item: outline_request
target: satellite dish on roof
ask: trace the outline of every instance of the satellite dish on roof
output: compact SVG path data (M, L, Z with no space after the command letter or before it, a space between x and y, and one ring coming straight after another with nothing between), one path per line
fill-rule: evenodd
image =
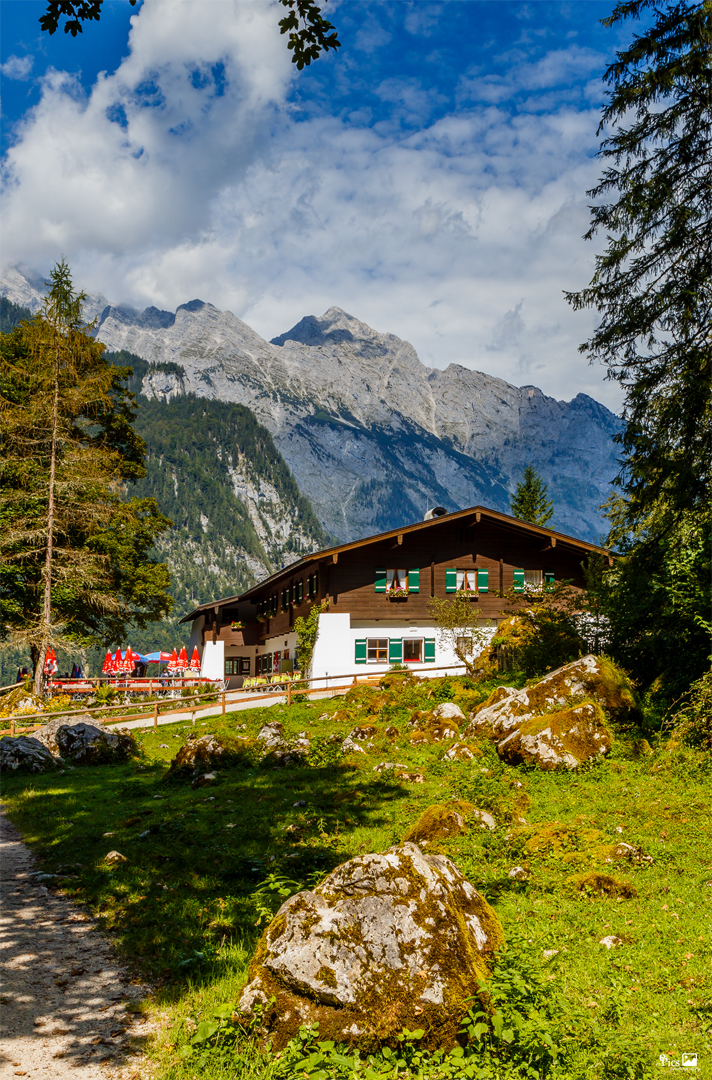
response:
M447 510L441 506L436 506L426 512L423 520L428 521L433 519L447 514Z

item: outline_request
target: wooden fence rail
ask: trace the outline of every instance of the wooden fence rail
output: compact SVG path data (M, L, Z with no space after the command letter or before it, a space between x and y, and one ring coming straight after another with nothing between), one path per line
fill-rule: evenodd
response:
M199 697L212 699L200 704L197 699L169 699L163 702L154 701L152 712L135 712L113 718L91 717L94 723L114 725L140 719L152 719L154 728L158 726L158 717L191 713L193 724L197 714L218 706L224 716L227 704L247 703L253 701L256 707L267 699L286 698L287 704L291 704L294 697L319 694L332 696L345 693L350 687L342 680L353 679L351 686L380 682L383 677L392 672L379 672L372 675L361 671L308 680L285 680L285 684L265 684L264 693L262 687L245 692L239 688L232 691L208 691ZM130 705L123 704L112 706L85 706L76 710L30 713L27 719L50 718L58 715L69 716L78 713L85 716L90 707L105 712L128 709ZM25 718L10 717L10 729L0 731L0 736L28 733L45 725L34 723L26 724L21 727L15 722ZM464 664L451 664L440 667L432 667L406 670L417 672L451 671L455 668L465 668ZM338 683L337 685L310 687L309 681ZM158 713L162 705L176 705L180 706Z

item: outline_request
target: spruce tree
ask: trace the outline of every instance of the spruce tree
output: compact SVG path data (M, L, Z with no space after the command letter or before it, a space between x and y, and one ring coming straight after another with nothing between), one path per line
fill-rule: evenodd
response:
M53 269L45 302L37 315L0 338L0 634L30 648L35 668L35 689L39 693L47 649L65 639L85 645L100 642L105 633L115 644L130 623L141 624L169 613L168 569L149 556L156 537L170 525L153 499L125 500L126 483L144 475L144 444L131 427L135 412L133 398L122 383L130 371L111 366L103 356L103 347L82 323L83 295L74 291L68 266L63 260Z
M623 432L617 437L623 448L622 469L616 481L626 494L628 524L632 529L648 520L665 504L674 520L686 511L704 507L709 496L712 410L709 382L712 351L712 184L709 176L712 139L712 0L659 3L648 0L623 0L603 24L613 27L652 12L651 25L619 52L604 76L610 87L599 130L605 134L599 154L608 164L598 185L588 193L594 200L587 240L600 231L607 237L607 249L596 258L596 270L589 287L566 296L575 309L591 307L598 311L597 329L580 350L606 366L608 377L619 382L625 391Z
M534 469L530 463L525 467L523 478L510 502L512 515L522 520L540 526L546 526L550 521L553 515L553 502L547 499L547 487L542 478Z

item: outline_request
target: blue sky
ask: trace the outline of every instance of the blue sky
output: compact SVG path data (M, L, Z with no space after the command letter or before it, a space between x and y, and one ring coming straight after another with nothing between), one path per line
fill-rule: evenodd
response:
M605 68L632 29L609 31L600 25L613 3L588 0L566 3L467 0L366 3L348 0L328 4L326 13L337 26L342 48L298 74L276 27L282 7L255 0L148 0L140 10L120 0L105 3L101 23L86 24L82 36L41 34L37 22L45 7L41 0L2 0L4 263L42 274L64 253L82 287L118 302L171 308L196 296L233 311L268 338L280 333L304 316L337 304L376 328L411 340L425 363L438 367L457 362L563 398L584 391L616 408L617 392L576 350L593 325L593 313L572 313L561 292L588 282L597 245L581 240L588 219L586 192L601 170L595 156Z

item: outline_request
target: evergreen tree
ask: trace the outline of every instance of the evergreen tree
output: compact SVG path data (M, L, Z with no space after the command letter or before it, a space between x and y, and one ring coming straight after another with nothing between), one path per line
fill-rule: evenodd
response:
M103 357L103 346L94 340L80 318L84 296L74 291L68 265L63 260L53 270L47 296L38 314L1 337L0 415L0 635L30 647L35 670L35 687L39 693L47 648L64 639L87 644L108 633L115 642L131 621L141 625L170 611L167 568L149 556L155 538L170 525L152 499L122 501L126 483L144 476L144 443L133 430L134 400L121 381L130 373L112 366Z
M546 526L550 521L553 515L553 502L547 499L547 486L539 475L530 464L525 467L523 478L510 502L512 514L519 519L540 526Z
M674 516L704 506L709 496L712 413L709 379L712 356L712 186L709 175L712 138L712 1L655 3L651 0L622 0L604 23L612 27L653 10L652 25L617 55L604 77L611 87L599 130L607 133L598 154L610 163L597 187L588 193L595 200L587 240L603 229L608 240L607 251L597 257L595 274L588 288L566 296L575 309L594 307L599 314L597 330L580 350L607 366L607 375L625 388L624 431L617 437L623 448L622 470L616 481L626 494L627 520L631 528L653 519L667 529L663 506Z

